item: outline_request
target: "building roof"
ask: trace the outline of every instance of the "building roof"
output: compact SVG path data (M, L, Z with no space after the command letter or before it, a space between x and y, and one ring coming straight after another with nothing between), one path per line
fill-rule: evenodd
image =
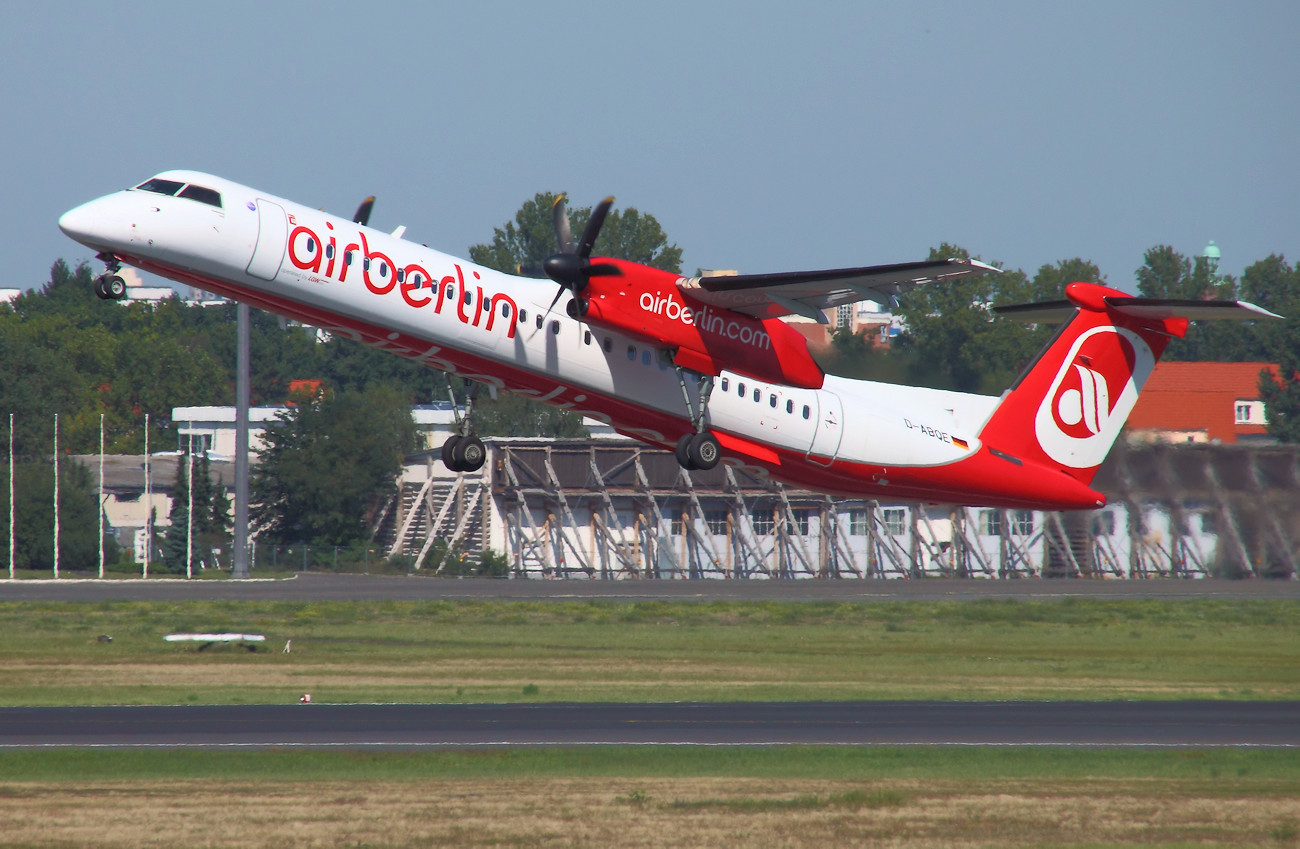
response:
M1210 440L1232 443L1242 436L1266 434L1266 427L1256 424L1237 424L1234 405L1240 401L1259 400L1259 374L1266 368L1276 373L1276 365L1262 362L1229 363L1209 362L1164 362L1157 364L1141 393L1127 423L1128 429L1187 432L1204 431Z

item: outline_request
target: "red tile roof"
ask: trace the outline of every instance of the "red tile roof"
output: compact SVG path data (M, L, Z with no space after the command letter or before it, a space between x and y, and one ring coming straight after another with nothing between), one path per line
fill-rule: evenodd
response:
M1235 421L1235 402L1241 400L1258 400L1259 373L1265 368L1276 371L1276 366L1268 363L1166 362L1157 364L1128 420L1127 427L1133 430L1206 431L1209 439L1232 444L1239 436L1265 433L1265 428L1258 425L1238 425Z

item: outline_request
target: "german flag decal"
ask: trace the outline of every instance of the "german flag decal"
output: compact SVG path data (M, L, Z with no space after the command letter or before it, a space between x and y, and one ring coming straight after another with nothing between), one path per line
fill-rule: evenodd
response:
M968 442L966 440L953 436L951 437L952 442L955 446L965 450L969 448Z

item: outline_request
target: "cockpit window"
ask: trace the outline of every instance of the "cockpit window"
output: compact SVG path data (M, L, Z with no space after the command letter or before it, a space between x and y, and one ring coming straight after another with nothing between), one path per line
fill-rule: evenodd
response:
M220 193L212 189L192 184L188 184L179 194L180 197L194 200L219 208L222 206Z
M158 178L153 178L135 187L140 190L166 195L173 196L185 185L180 182Z
M135 189L170 196L176 196L196 201L222 209L221 194L215 190L206 187L155 177L137 186Z

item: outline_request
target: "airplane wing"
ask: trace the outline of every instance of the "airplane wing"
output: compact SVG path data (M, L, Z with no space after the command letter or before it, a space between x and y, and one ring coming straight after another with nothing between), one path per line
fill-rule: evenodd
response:
M847 303L870 300L887 305L896 305L895 298L922 284L999 271L995 267L973 260L952 259L821 271L702 277L679 281L679 288L693 300L762 318L772 318L795 313L821 323L827 323L823 310Z

